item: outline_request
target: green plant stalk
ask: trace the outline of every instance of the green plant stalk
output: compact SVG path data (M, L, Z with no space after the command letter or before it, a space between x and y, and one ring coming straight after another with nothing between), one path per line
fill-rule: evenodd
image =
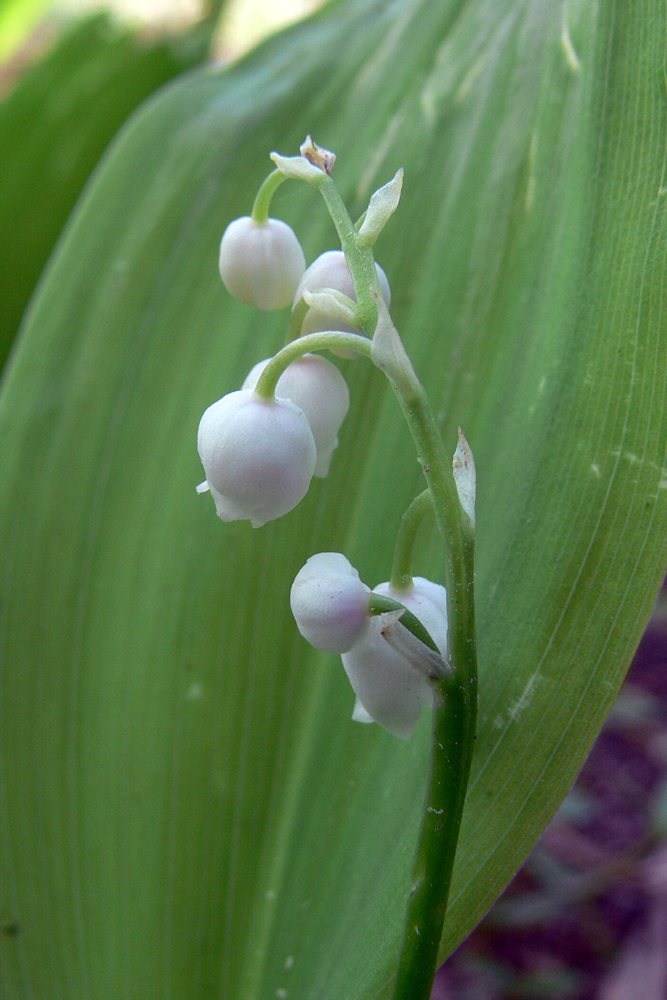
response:
M299 337L305 316L308 310L307 304L302 298L295 308L291 312L286 335L285 342L287 343Z
M307 353L321 351L327 349L338 349L353 350L370 358L371 341L362 335L337 331L325 331L306 335L290 342L281 349L264 368L255 388L255 394L263 399L270 400L274 398L276 385L280 377L289 365Z
M394 990L394 1000L428 1000L431 994L446 911L456 849L465 799L474 742L476 717L476 696L455 673L451 678L441 680L434 688L432 743L433 748L424 809L413 871L411 891L407 906L403 940Z
M271 200L275 192L287 178L281 171L276 169L269 174L263 182L259 189L254 201L251 213L251 217L254 222L258 224L265 224L268 220Z
M429 1000L443 927L475 739L477 711L477 666L474 594L474 530L460 504L451 467L427 397L401 344L398 353L384 360L381 368L393 386L413 437L428 487L438 527L445 546L445 584L448 596L449 659L453 674L434 685L433 733L431 763L396 980L394 1000ZM375 336L381 295L372 250L359 244L355 228L332 178L325 175L318 184L337 231L353 279L362 331ZM265 368L254 392L262 398L273 398L277 381L287 366L305 353L331 347L352 349L371 358L372 341L354 334L330 332L312 334L287 344Z
M427 513L434 509L430 492L427 488L413 500L403 516L396 540L390 582L392 589L397 592L408 590L412 585L412 555L418 529Z
M373 335L377 323L378 313L376 304L372 293L381 294L372 248L359 244L354 225L341 196L332 178L325 175L318 186L335 226L353 281L358 308L358 318L359 328L369 336Z
M477 711L477 668L474 605L474 533L469 520L461 508L451 467L424 390L406 357L398 369L390 365L384 369L398 397L415 441L438 526L445 542L445 581L448 595L449 655L453 675L434 684L433 734L431 762L398 968L394 1000L428 1000L435 972L474 745ZM350 348L370 358L372 342L363 336L332 331L307 335L288 344L267 364L254 392L262 398L272 399L278 379L287 366L307 352L333 348ZM423 493L404 530L405 559L410 533L414 541L417 513L424 513Z
M477 668L474 593L474 533L470 521L461 508L451 467L425 392L406 356L396 366L389 364L384 369L395 390L414 439L433 504L436 521L445 544L445 583L448 597L449 659L454 674L434 686L432 754L423 813L393 1000L429 1000L446 909L474 745L477 711Z

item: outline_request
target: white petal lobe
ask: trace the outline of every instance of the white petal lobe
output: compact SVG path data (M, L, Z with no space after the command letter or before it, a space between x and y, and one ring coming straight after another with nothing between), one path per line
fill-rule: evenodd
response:
M424 704L431 706L433 701L432 689L427 681L407 660L392 649L383 637L381 616L372 619L367 636L341 658L356 695L364 708L373 719L398 738L406 740L411 736ZM447 629L446 592L444 588L418 576L409 591L394 592L387 582L375 588L376 593L393 598L401 602L420 619L433 638L444 657L447 651Z

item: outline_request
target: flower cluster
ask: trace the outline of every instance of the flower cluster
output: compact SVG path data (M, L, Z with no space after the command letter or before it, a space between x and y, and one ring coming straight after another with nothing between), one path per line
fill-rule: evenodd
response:
M198 449L207 479L197 488L199 492L210 490L221 520L250 519L255 528L290 511L304 498L314 474L325 478L338 440L337 434L349 407L349 392L344 379L334 364L316 355L306 354L288 366L277 382L275 398L265 399L254 391L260 376L270 359L261 362L251 370L242 388L223 397L209 407L201 419L198 432Z
M210 492L222 520L250 519L255 528L288 512L305 496L313 476L327 477L350 401L348 387L338 367L318 354L326 349L344 358L365 357L387 378L398 398L418 449L426 486L412 501L403 515L395 542L391 578L370 590L344 554L322 551L309 557L293 581L289 601L299 632L316 650L339 655L355 696L352 720L364 723L376 722L399 740L409 740L425 705L433 708L432 755L413 886L408 903L403 947L396 980L396 998L426 997L431 986L472 755L476 714L476 667L474 621L474 537L476 486L474 457L462 433L449 471L437 423L389 312L391 296L387 276L374 260L373 246L399 203L404 171L372 194L364 213L353 223L331 176L335 155L313 143L309 135L297 158L270 153L275 166L258 191L250 217L235 220L226 229L220 246L219 271L230 294L265 311L292 307L285 345L277 354L254 365L240 388L209 406L199 424L198 447L207 478L197 489ZM344 249L323 252L309 267L295 233L283 222L269 217L271 198L288 177L313 185L321 193ZM446 588L411 573L414 548L421 519L433 513L446 545L455 537L460 545L449 550L446 568L458 598L448 637L448 602Z
M320 186L329 180L334 157L307 140L300 157L286 158L271 154L279 169L268 177L257 196L251 217L236 219L226 229L221 242L218 270L230 294L265 311L292 307L289 344L276 356L256 363L239 389L214 402L204 413L198 430L198 450L207 476L197 491L211 491L218 516L225 521L249 519L255 528L292 510L306 494L313 476L326 477L350 401L348 387L338 367L313 351L329 349L345 358L365 354L394 381L412 377L412 369L388 313L391 295L386 273L374 262L371 248L399 201L403 171L375 193L356 228L336 198L327 203L339 231L346 229L346 253L331 250L320 255L308 268L298 238L288 225L267 215L272 192L289 176ZM300 632L317 650L339 654L356 696L353 720L378 723L401 740L410 738L424 705L433 705L433 680L444 675L447 652L447 596L444 588L424 578L400 573L401 588L383 582L371 592L343 554L326 552L311 556L294 580L289 601ZM455 465L456 486L474 516L474 491L470 485L475 466L462 438Z
M353 713L354 721L378 723L400 739L409 739L424 705L431 706L433 701L432 687L415 662L395 650L385 638L385 615L370 615L370 593L395 600L414 614L429 632L443 657L447 655L447 597L444 587L417 576L406 590L397 591L386 581L371 591L360 579L357 571L342 554L326 552L311 556L295 578L290 595L291 608L300 632L316 649L332 653L339 653L357 699Z
M198 449L207 477L197 490L212 493L218 515L224 520L250 519L255 528L292 510L305 495L313 476L326 478L338 440L338 432L349 408L349 392L342 374L333 363L315 354L305 354L288 366L277 381L274 398L268 400L254 393L261 375L271 359L260 361L251 369L240 390L224 396L206 410L199 425ZM295 310L304 298L325 290L355 302L353 282L342 251L325 252L306 270L303 251L293 230L283 222L272 218L261 224L245 216L229 224L221 241L219 264L222 279L231 294L264 310L280 309L292 303ZM354 326L316 308L308 308L299 335L330 329L354 332ZM378 278L386 303L391 302L387 277L378 265Z

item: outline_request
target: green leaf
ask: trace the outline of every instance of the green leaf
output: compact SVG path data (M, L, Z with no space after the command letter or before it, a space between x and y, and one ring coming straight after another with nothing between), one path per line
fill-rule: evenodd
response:
M0 317L0 369L5 361L25 308L44 265L88 177L117 130L133 110L154 90L205 55L205 46L188 49L183 38L144 42L135 33L114 23L107 14L96 14L78 23L42 60L32 67L0 105L0 229L6 236L0 243L0 299L4 305Z
M281 344L284 316L264 316L226 296L216 275L217 241L230 218L247 213L274 149L291 156L307 132L338 155L336 175L354 218L374 190L405 166L403 201L377 248L392 285L394 318L435 405L453 453L459 423L474 451L478 473L478 601L481 672L480 726L442 955L460 942L514 873L573 780L612 701L646 621L666 564L667 470L665 271L665 17L661 1L512 0L348 1L271 41L228 72L202 71L166 91L129 124L91 186L41 288L0 397L2 580L0 819L3 994L12 1000L93 997L376 1000L389 997L426 775L429 733L426 713L408 744L350 720L353 698L339 663L306 648L288 614L289 583L309 554L342 549L371 586L388 577L399 515L421 486L420 470L394 400L377 373L362 361L343 363L354 399L330 473L291 514L254 532L246 523L222 524L194 489L202 476L194 445L199 414ZM302 236L308 259L333 245L333 231L313 190L285 184L273 206ZM441 547L432 532L422 546L420 572L437 577Z

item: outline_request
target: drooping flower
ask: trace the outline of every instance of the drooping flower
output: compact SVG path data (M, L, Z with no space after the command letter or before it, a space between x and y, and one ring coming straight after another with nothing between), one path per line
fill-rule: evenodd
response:
M319 553L308 560L295 579L290 598L293 613L301 634L315 647L324 651L341 653L343 664L356 696L353 719L360 722L376 721L399 739L408 739L413 732L423 705L431 706L433 702L432 688L425 675L390 645L383 633L385 626L384 616L369 614L369 590L361 581L357 572L343 555L336 553ZM444 587L417 576L408 590L394 591L389 583L381 584L372 592L399 602L417 617L429 633L443 656L447 654L447 597Z
M353 280L343 251L327 251L318 257L307 269L301 278L294 297L294 307L298 304L305 290L311 292L326 288L333 289L356 301ZM306 314L301 329L301 335L328 330L341 330L345 332L356 332L353 326L311 307ZM376 268L383 298L389 307L391 300L391 293L387 277L380 265L376 263Z
M337 434L349 408L350 399L347 384L337 367L326 359L316 354L306 354L289 366L279 378L275 391L277 397L289 399L304 412L310 424L317 451L317 458L314 475L320 477L327 477L333 453L338 444ZM270 359L265 359L254 366L244 382L243 389L254 389L260 376Z
M367 634L347 652L342 657L344 667L360 704L367 714L394 735L405 740L410 737L418 720L423 705L431 706L433 702L432 688L424 676L389 645L382 635L383 622L380 615L372 619ZM424 578L415 577L411 589L395 592L387 582L375 587L373 592L399 601L419 619L433 638L443 657L447 651L447 600L444 588ZM359 721L365 720L356 711Z
M325 552L311 556L297 575L291 588L290 599L291 608L301 634L316 648L326 652L343 653L349 650L367 634L370 622L368 605L370 589L360 581L358 572L349 562L345 556L339 553Z
M215 502L217 514L223 520L250 519L254 528L281 516L295 507L306 494L314 471L317 453L310 425L303 411L288 399L263 400L251 390L245 389L228 394L207 408L201 419L198 432L198 449L206 474L206 480L197 488L199 493L210 489Z
M290 305L306 265L304 254L298 239L291 227L280 220L269 219L264 223L259 223L247 216L236 219L227 226L220 245L219 268L222 279L230 294L265 311L281 309Z

